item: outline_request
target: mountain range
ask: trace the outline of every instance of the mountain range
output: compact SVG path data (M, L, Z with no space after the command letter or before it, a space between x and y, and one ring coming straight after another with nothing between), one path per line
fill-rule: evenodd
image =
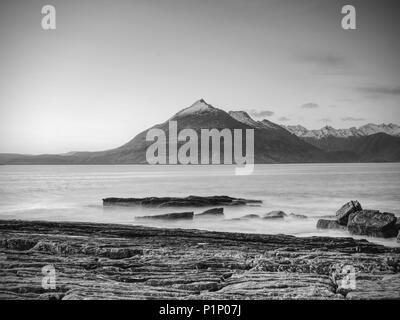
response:
M301 126L282 126L267 120L257 121L253 119L244 111L234 111L226 112L210 105L202 99L197 101L189 107L180 111L164 122L156 125L140 133L127 143L114 149L97 152L71 152L63 154L26 155L20 154L0 154L0 164L146 164L146 150L154 142L146 140L147 131L154 128L162 129L167 134L169 130L169 121L177 121L178 131L187 128L194 129L199 135L200 129L254 129L254 155L255 163L304 163L327 162L395 162L400 161L400 127L394 124L380 125L369 124L359 128L341 129L335 129L331 127L325 127L319 130L308 130Z
M304 127L299 125L293 126L284 126L287 130L307 142L329 153L333 156L333 161L363 162L396 162L400 160L400 126L393 124L381 124L379 125L370 123L357 128L353 127L348 129L336 129L330 126L326 126L318 130L309 130Z
M339 138L358 137L371 135L379 133L385 133L389 135L396 136L400 136L400 126L393 124L382 124L378 125L371 123L356 128L355 126L348 129L336 129L330 126L326 126L318 130L309 130L304 127L300 125L284 126L285 129L299 137L304 138L314 138L319 139L330 136Z

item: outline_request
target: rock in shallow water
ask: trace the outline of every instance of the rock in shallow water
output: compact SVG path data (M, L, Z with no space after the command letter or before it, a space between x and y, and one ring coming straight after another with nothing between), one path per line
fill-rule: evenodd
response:
M282 211L272 211L268 213L263 216L263 219L281 219L285 217L286 216L288 216Z
M363 210L359 202L357 201L349 201L349 202L342 206L336 213L336 218L339 224L346 226L348 222L349 215L352 213Z
M204 197L200 196L190 196L186 197L157 197L135 198L107 198L103 199L103 206L134 206L141 205L139 206L160 207L197 207L216 206L220 205L231 206L243 205L255 203L262 203L262 200L255 200L239 198L235 198L227 196L208 196Z
M381 237L388 238L397 236L397 231L395 227L396 222L396 218L393 213L382 213L377 210L364 210L352 213L349 217L348 224L348 229L350 233L358 235L366 235L376 237Z
M232 218L227 220L230 221L241 221L246 220L261 219L261 217L259 215L255 214L248 214L238 218Z
M299 214L290 213L289 216L293 218L302 219L306 219L309 218L305 215Z
M206 216L223 216L224 214L224 209L222 208L214 208L205 211L201 213L196 215L196 217L201 216L199 217Z
M400 231L400 218L397 218L395 226L396 230Z
M182 212L178 213L170 213L157 215L145 216L136 217L135 219L140 220L152 219L161 220L169 220L188 219L193 219L194 213L192 212Z
M240 218L241 219L259 219L260 217L259 215L255 214L250 214L246 215Z
M341 225L335 220L319 219L317 223L317 228L320 229L337 229L346 230L346 227Z

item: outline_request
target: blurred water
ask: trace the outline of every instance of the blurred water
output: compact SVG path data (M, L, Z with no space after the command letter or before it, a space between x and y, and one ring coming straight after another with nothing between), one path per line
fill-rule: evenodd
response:
M248 176L234 176L234 166L155 166L129 165L101 166L0 166L0 219L13 219L106 222L171 227L192 228L212 230L275 234L280 233L302 236L316 235L349 236L348 232L316 230L316 220L321 216L331 215L343 204L349 200L356 199L360 201L364 208L372 208L394 213L400 216L400 164L293 164L257 165L253 174ZM135 216L172 212L189 211L190 208L178 209L112 208L103 208L101 199L107 197L186 196L189 195L225 195L264 200L261 207L226 207L224 219L213 219L200 218L189 221L166 222L158 221L135 221ZM310 218L304 220L289 218L279 221L256 220L240 221L230 221L229 219L252 213L263 214L272 210L282 210L288 213L304 214ZM370 239L369 240L390 245L396 245L394 240ZM202 212L202 208L191 208L196 214Z

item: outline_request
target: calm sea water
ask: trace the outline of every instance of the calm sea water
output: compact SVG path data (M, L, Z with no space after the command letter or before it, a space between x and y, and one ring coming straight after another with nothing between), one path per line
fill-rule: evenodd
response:
M50 220L57 221L83 221L147 225L163 227L175 227L272 234L280 233L301 236L319 235L342 236L349 236L347 232L317 230L315 226L319 217L332 215L341 205L350 200L358 199L364 208L371 208L394 213L400 217L400 164L284 164L280 165L257 165L253 174L248 176L234 176L234 166L150 166L132 165L110 166L0 166L0 219ZM225 207L225 218L197 219L190 221L162 222L158 221L140 222L134 220L136 216L173 212L189 211L185 209L106 208L102 208L102 197L186 196L189 195L225 195L264 200L261 207ZM273 210L282 210L288 213L304 214L310 218L304 220L289 218L279 221L230 221L229 219L253 213L262 214ZM369 240L390 245L396 245L394 240L383 240L369 238ZM195 213L203 212L201 208L192 208Z

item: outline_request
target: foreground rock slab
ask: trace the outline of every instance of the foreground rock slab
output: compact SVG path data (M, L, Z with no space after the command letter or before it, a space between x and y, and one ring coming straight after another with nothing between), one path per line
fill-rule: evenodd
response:
M218 206L234 206L259 203L263 202L260 200L255 200L239 198L235 198L227 196L208 196L204 197L198 196L190 196L186 197L157 197L135 198L107 198L103 199L103 206L135 206L158 207L195 207Z
M351 238L312 237L298 238L293 236L232 233L176 229L164 229L135 226L107 224L0 220L0 299L226 299L375 299L400 298L399 276L400 272L400 248L390 248ZM344 288L340 272L350 265L355 271L356 286L352 289ZM42 269L50 266L54 268L55 289L42 288L43 273Z

